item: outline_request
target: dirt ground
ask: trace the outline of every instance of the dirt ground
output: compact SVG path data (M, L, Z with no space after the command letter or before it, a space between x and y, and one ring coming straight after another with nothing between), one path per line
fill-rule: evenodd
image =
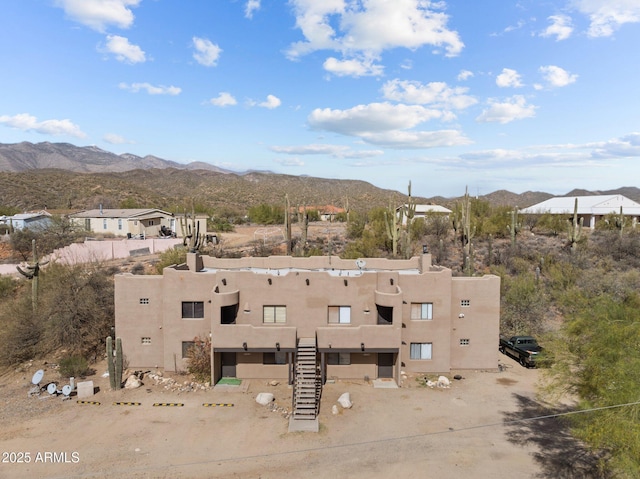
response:
M0 377L0 398L2 402L0 440L1 451L0 478L312 478L387 478L392 477L454 479L462 477L507 477L517 470L519 477L574 477L557 475L559 467L572 458L546 451L543 445L553 430L546 421L518 421L545 413L534 399L539 370L524 368L497 352L504 367L499 372L477 371L458 372L464 379L452 380L450 389L425 387L421 376L409 376L398 389L379 389L363 381L340 381L324 386L319 419L319 432L288 432L291 389L287 384L272 385L266 380L245 380L241 386L183 392L169 390L147 377L140 389L111 391L100 364L91 379L99 391L90 399L97 404L79 403L74 395L68 400L45 393L30 398L31 379L35 370L45 368L43 384L54 380L62 381L56 370L37 362ZM349 392L354 407L333 413L332 407L343 392ZM254 399L261 391L275 394L275 405L261 406ZM153 406L157 403L177 403L183 406ZM137 405L116 405L115 402L141 403ZM188 376L177 377L178 381L189 381ZM204 404L228 404L209 408Z

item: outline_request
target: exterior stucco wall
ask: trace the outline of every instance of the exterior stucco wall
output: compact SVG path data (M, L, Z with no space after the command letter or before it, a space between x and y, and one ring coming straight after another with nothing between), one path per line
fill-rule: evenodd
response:
M497 368L498 354L497 347L499 335L499 315L496 311L496 307L500 302L500 281L499 277L489 275L481 278L454 278L452 285L451 306L451 318L452 324L451 347L452 354L451 367L455 369L493 369ZM460 344L460 339L469 339L469 345ZM461 306L463 300L469 300L469 306Z
M148 276L127 274L115 276L115 296L116 336L122 338L123 353L130 367L165 367L163 355L164 351L162 276ZM142 344L142 338L150 338L150 344ZM148 300L148 304L140 304L143 299Z
M397 378L400 371L441 373L456 369L497 369L497 340L499 333L499 302L500 280L495 275L476 278L454 278L449 269L431 266L429 255L407 260L366 259L366 268L359 270L352 261L326 257L304 258L277 257L265 258L216 259L189 254L187 263L190 267L166 268L161 276L117 275L116 280L116 327L132 367L152 367L158 365L168 370L186 370L186 362L181 359L183 341L192 341L194 337L211 335L214 379L221 375L221 352L236 353L236 376L246 378L287 378L289 365L263 365L264 352L294 351L299 337L316 338L319 359L332 351L352 354L349 365L325 365L325 377L358 378L377 377L378 353L392 353L394 358L393 376ZM264 306L286 306L286 322L265 324ZM182 301L203 302L204 318L182 319ZM328 323L330 306L350 306L349 324ZM432 343L432 358L423 360L410 359L411 343ZM411 319L411 303L433 303L432 319ZM378 324L377 305L392 308L393 318L391 324ZM229 306L238 308L234 324L221 324L221 310ZM150 337L153 329L153 353L142 348L140 337ZM139 303L140 297L148 297L150 302L145 311ZM459 339L469 339L469 344L461 347ZM462 299L470 301L468 307L461 308ZM136 350L127 353L127 344ZM458 318L464 308L464 318ZM151 312L141 316L141 311Z

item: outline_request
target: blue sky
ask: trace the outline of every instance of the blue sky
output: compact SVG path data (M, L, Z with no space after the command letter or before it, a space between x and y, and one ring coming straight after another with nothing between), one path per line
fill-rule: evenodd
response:
M504 189L518 193L537 190L561 195L574 188L603 189L640 185L640 0L486 0L482 1L374 0L22 0L3 3L0 19L0 142L66 142L81 146L94 145L115 153L149 154L184 163L202 161L236 171L259 169L294 175L365 180L379 187L405 192L410 180L414 196L460 196L466 187L476 195Z

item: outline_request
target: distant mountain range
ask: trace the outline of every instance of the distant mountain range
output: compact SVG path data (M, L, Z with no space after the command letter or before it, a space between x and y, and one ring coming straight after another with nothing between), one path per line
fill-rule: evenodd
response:
M182 211L186 199L191 198L204 205L241 212L260 204L281 204L286 192L293 204L349 206L355 210L365 211L375 206L386 207L391 202L401 202L406 200L405 193L378 188L364 181L329 179L277 174L262 171L233 172L202 162L182 164L150 155L142 157L127 153L118 155L93 146L81 147L66 143L36 143L23 142L15 144L0 144L0 207L10 207L28 210L47 208L69 210L96 208L101 204L105 207L157 207L172 211ZM500 190L480 197L495 205L527 207L555 196L545 192L527 192L520 194ZM564 196L619 194L640 202L640 189L632 186L613 190L599 191L573 190ZM458 198L431 197L423 198L415 200L452 207Z
M23 142L15 144L0 144L0 171L17 172L36 169L57 168L73 172L88 173L123 172L137 169L164 168L172 168L190 170L198 169L226 173L232 172L204 162L195 162L187 164L182 164L150 155L142 157L127 153L119 155L106 151L94 146L79 147L68 143L54 143L46 142L34 144L29 142Z

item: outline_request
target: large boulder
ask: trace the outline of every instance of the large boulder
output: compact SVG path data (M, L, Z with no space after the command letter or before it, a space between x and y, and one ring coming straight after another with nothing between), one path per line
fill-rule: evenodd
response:
M437 387L442 388L449 388L450 386L450 380L445 376L439 376L437 383Z
M134 375L130 375L127 379L124 386L125 389L133 389L138 388L142 386L142 382Z
M343 408L348 409L352 407L352 403L350 399L350 393L346 392L345 392L338 398L338 402Z
M262 392L264 393L259 393L256 397L256 402L264 406L269 404L274 401L274 395L271 393L266 393Z

